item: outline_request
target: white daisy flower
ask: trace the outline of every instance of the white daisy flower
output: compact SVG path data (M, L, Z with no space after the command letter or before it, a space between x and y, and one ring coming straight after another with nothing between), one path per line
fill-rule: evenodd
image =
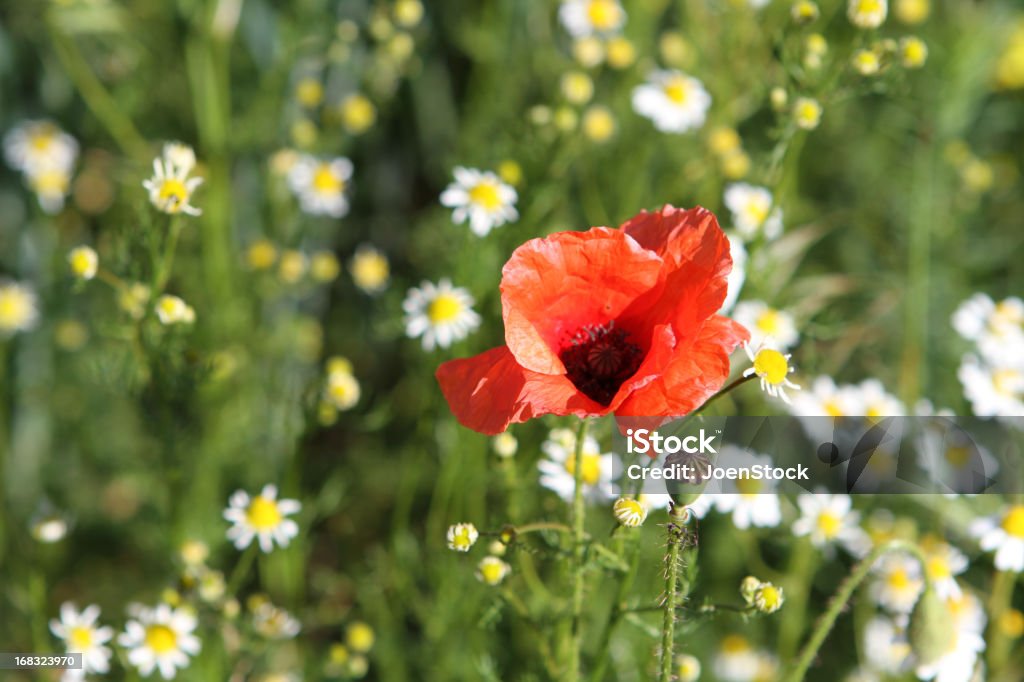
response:
M738 634L730 634L721 638L718 650L713 661L713 671L715 676L724 682L752 682L755 678L760 662L759 653L754 649L746 638Z
M128 650L128 662L136 667L141 675L148 676L157 668L164 679L174 679L178 669L186 669L189 664L189 656L195 656L201 649L200 640L193 634L198 624L197 618L191 610L184 608L173 609L164 603L152 609L141 607L134 609L134 619L128 621L124 631L118 638L117 642Z
M454 342L464 339L480 325L480 317L473 309L474 300L466 289L452 286L450 280L442 279L436 285L428 281L423 281L419 287L410 289L403 303L405 318L406 333L409 338L421 337L424 350L431 351L436 347L447 348Z
M985 294L980 293L973 296L959 306L952 316L952 326L963 338L975 342L982 357L992 363L999 364L1009 362L1015 366L1024 366L1024 301L1016 297L1007 298L997 303Z
M907 669L911 655L911 647L907 639L906 633L903 628L898 626L891 618L883 616L876 616L866 623L863 634L863 651L867 662L873 670L889 675L899 675Z
M701 674L701 664L699 659L692 655L688 654L678 654L675 659L676 673L679 682L697 682Z
M924 589L924 581L921 575L920 565L914 557L900 553L883 555L872 568L876 577L870 587L870 593L875 602L890 612L896 614L909 615Z
M851 23L859 28L866 29L878 28L886 19L888 7L887 0L848 0L847 15Z
M446 538L449 549L460 552L468 552L471 547L475 544L480 534L473 523L459 523L451 526L447 529Z
M175 173L187 176L195 167L197 159L193 148L185 144L178 142L171 142L164 145L163 150L163 157L166 163Z
M830 376L818 376L811 382L810 390L801 392L792 398L791 411L795 416L825 416L835 418L858 416L863 416L863 409L861 399L861 392L854 387L846 385L838 386Z
M987 552L992 551L996 552L994 561L995 567L1000 571L1024 572L1024 505L1017 504L1008 507L999 514L975 520L970 526L970 534L978 539L981 549Z
M387 257L381 252L372 246L364 244L358 247L349 264L349 270L355 285L365 292L372 295L381 292L387 287L390 274L390 267Z
M920 459L921 468L928 474L930 480L940 491L955 494L969 494L977 491L979 484L996 475L1000 468L999 462L987 448L971 439L959 429L949 428L946 420L940 420L935 422L925 422L915 442L915 447Z
M190 306L181 298L173 295L163 294L157 300L155 306L155 311L160 322L165 325L184 324L192 324L195 320L195 314L194 309Z
M541 447L546 457L538 462L541 485L553 491L567 503L573 500L575 488L575 462L574 458L575 442L575 434L567 429L553 429ZM591 502L601 502L611 499L611 485L617 457L612 453L602 453L598 441L587 435L583 444L581 477L584 497Z
M488 556L481 560L478 565L476 573L477 579L489 586L495 586L501 583L511 571L511 566L499 558L494 556Z
M788 350L798 342L799 334L793 316L788 312L770 307L764 301L745 301L737 304L732 314L733 319L748 329L751 334L750 344L754 346L760 346L770 340L773 346L780 351Z
M618 0L564 0L559 8L559 19L567 31L575 38L583 38L596 34L608 34L616 32L626 23L626 13Z
M926 558L926 572L932 587L941 599L959 599L961 595L961 589L955 578L966 570L969 562L967 556L957 548L945 542L934 539L929 539L921 542Z
M345 217L349 210L349 203L345 193L353 174L353 165L349 159L342 157L322 159L303 153L290 166L287 172L287 182L294 195L298 198L302 211L314 215L325 215L335 218Z
M918 665L915 670L916 676L922 680L932 680L936 682L971 682L976 679L975 670L980 654L987 647L983 635L986 619L984 610L976 597L969 593L964 593L959 599L948 599L946 602L953 620L955 635L950 641L948 651L938 659L926 665Z
M778 496L775 492L777 481L769 479L712 480L699 500L706 499L721 513L731 513L733 523L738 529L745 530L751 527L776 527L781 521L781 509ZM718 465L739 468L747 468L772 465L771 457L767 455L751 452L734 445L725 445L720 449Z
M781 235L783 228L781 207L773 206L773 197L769 189L741 182L733 183L726 187L724 194L724 203L731 213L733 222L737 232L744 240L751 240L760 232L767 240L772 240Z
M79 147L75 139L49 120L24 121L4 135L3 143L4 153L7 163L14 169L30 175L41 169L60 169L67 175L72 170L78 154Z
M485 236L493 229L518 219L518 213L515 207L518 198L515 189L502 181L495 173L462 167L455 167L454 172L454 181L441 193L440 202L445 206L453 209L452 219L455 224L465 223L468 218L471 231L479 237Z
M361 393L360 384L352 372L351 367L347 360L335 357L334 362L328 362L327 375L324 388L324 399L339 411L345 411L352 408L358 403Z
M734 235L728 235L732 264L732 268L727 278L727 293L718 314L726 314L732 309L736 302L745 281L748 254L742 240Z
M110 647L104 645L113 638L114 630L108 626L100 626L97 622L101 609L95 605L88 606L79 613L74 604L65 601L60 608L60 619L50 620L49 627L54 635L64 641L66 653L81 653L83 657L83 668L75 670L66 670L62 676L62 682L81 680L89 673L104 674L110 670L109 662L113 653Z
M789 365L790 354L784 355L778 351L771 348L761 348L755 352L748 342L744 342L744 349L753 365L742 373L744 377L755 375L760 378L761 389L773 397L778 397L787 403L791 402L784 389L800 390L800 386L793 383L788 379L788 375L796 370Z
M272 550L275 543L282 548L287 547L291 539L298 535L299 527L295 521L287 517L300 511L302 505L295 499L277 499L277 487L271 484L266 484L260 494L250 498L246 492L238 490L230 498L228 508L224 510L223 517L234 525L227 531L227 538L240 550L249 546L254 538L258 538L260 549L267 554Z
M183 145L176 143L164 147L161 156L156 158L153 163L154 173L153 177L144 181L143 186L148 191L151 204L160 211L169 214L184 213L195 216L201 215L201 210L189 204L195 190L204 180L200 177L189 177L194 163L194 151L192 155L193 163L188 165Z
M37 299L35 292L29 285L7 280L0 279L0 337L30 330L34 327L39 317Z
M33 167L25 173L24 177L29 188L35 193L40 206L45 213L52 215L59 213L63 208L70 188L71 178L70 169L53 164Z
M864 416L870 419L877 419L882 417L901 416L908 414L905 405L897 398L886 391L883 384L878 379L866 379L857 386L860 393L860 401Z
M958 371L958 377L964 389L965 396L971 404L972 411L979 417L1018 417L1024 413L1024 368L1020 369L1006 365L992 365L980 361L976 356L968 354L964 356ZM0 309L0 329L3 328L2 309Z
M284 609L278 607L268 601L263 601L258 605L253 614L254 629L264 638L280 640L291 639L298 635L301 630L301 623Z
M646 519L648 514L648 508L640 501L636 499L625 497L621 497L615 501L613 508L613 515L618 522L623 526L631 528L641 526Z
M669 133L683 133L703 126L712 99L699 80L677 70L658 70L651 73L646 83L635 88L632 94L632 104L634 111L640 115L650 119L659 131Z
M70 250L67 257L70 268L75 277L85 280L91 280L96 276L98 269L99 261L97 252L93 248L83 245Z
M838 494L816 493L812 494L802 494L797 497L797 503L802 516L795 521L792 527L793 534L799 537L808 536L815 547L823 547L837 542L847 546L863 543L864 532L858 525L859 513L852 509L851 496Z

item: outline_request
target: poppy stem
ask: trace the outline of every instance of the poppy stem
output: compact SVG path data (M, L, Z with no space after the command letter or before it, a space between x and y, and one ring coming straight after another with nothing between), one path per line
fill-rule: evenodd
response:
M583 492L583 455L588 423L587 419L581 419L576 435L573 456L574 493L571 517L573 548L572 559L572 592L571 611L572 617L567 669L565 679L569 682L577 682L580 678L580 665L582 642L582 633L581 629L583 600L585 547L585 508Z
M682 526L689 515L685 506L673 504L669 512L667 551L665 558L665 593L662 604L663 614L661 652L661 665L660 682L669 682L673 679L674 641L680 563L682 546L684 542L686 531Z

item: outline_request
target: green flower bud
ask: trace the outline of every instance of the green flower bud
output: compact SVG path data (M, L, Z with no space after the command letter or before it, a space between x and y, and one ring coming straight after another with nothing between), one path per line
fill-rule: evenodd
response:
M942 601L929 585L919 599L912 612L909 627L909 642L914 653L920 664L927 665L935 662L948 652L955 639L955 626L953 617L946 603Z

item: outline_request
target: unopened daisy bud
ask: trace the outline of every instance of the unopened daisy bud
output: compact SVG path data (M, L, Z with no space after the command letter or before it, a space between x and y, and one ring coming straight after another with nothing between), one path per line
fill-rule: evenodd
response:
M848 0L847 13L848 18L852 24L861 29L871 29L878 28L885 20L888 8L887 0Z
M505 182L511 185L518 185L522 184L523 174L522 168L519 163L511 159L507 159L500 162L497 169L499 177Z
M646 507L638 501L631 498L621 497L613 504L613 513L617 521L622 525L626 527L632 528L640 526L646 519L648 512Z
M424 13L424 9L420 0L397 0L393 8L393 12L395 23L406 28L411 28L419 24L422 19Z
M601 41L595 36L587 36L574 41L572 49L573 55L577 62L581 65L587 68L591 68L601 63L605 57L605 48Z
M310 265L310 271L313 279L319 282L330 282L337 278L340 272L340 265L335 255L331 251L322 250L314 253L311 258Z
M948 606L929 584L916 603L910 618L908 633L909 644L920 665L929 665L940 659L948 652L956 634L956 622Z
M488 546L488 553L492 555L500 557L505 555L507 551L507 547L504 543L499 540L493 540Z
M375 123L377 114L376 109L372 102L362 94L356 93L349 96L342 101L340 108L341 120L346 132L356 135L366 131Z
M308 119L299 119L292 124L290 131L291 138L296 146L305 149L312 147L315 143L319 135L319 131L315 123Z
M277 248L273 243L266 239L258 239L251 244L246 253L246 260L249 267L254 270L265 270L271 267L276 262L277 256Z
M415 47L415 42L410 34L403 32L397 32L387 43L386 48L388 53L394 61L400 64L406 62L413 54Z
M997 623L1000 631L1007 637L1011 639L1016 639L1024 636L1024 613L1016 609L1011 608L1004 611L1000 616Z
M636 49L633 43L623 36L617 36L610 39L607 44L607 60L610 67L617 69L623 69L628 67L633 64L636 58Z
M808 0L799 0L791 6L791 15L794 21L799 24L804 24L814 22L820 15L820 11L817 4Z
M823 109L820 103L816 99L805 97L801 97L794 102L793 113L795 122L798 127L804 130L813 130L817 128L820 123Z
M209 548L207 544L198 540L186 540L179 549L179 554L183 563L189 567L196 567L201 565L205 562L209 555Z
M905 68L912 69L920 68L925 64L928 54L928 49L926 44L919 38L912 36L908 36L901 39L898 47L901 63Z
M673 31L669 31L662 34L659 40L659 51L665 64L676 67L686 67L691 59L693 52L691 45L680 33Z
M225 601L221 607L221 611L225 618L229 620L233 620L237 618L241 610L241 606L238 600L234 598L230 598Z
M151 290L147 285L136 282L130 283L121 289L118 298L118 304L121 309L135 319L141 319L145 312L146 304L149 300L151 295Z
M332 372L328 376L324 392L324 398L331 406L340 411L349 410L358 403L361 393L360 384L350 372Z
M349 271L356 286L368 294L378 293L386 288L389 280L389 263L385 255L374 247L366 245L358 247L349 265Z
M85 280L90 280L94 278L98 269L98 256L95 250L88 246L79 246L70 251L67 258L72 272L76 277Z
M315 108L323 101L324 93L324 88L318 79L311 77L302 78L296 85L295 90L295 95L296 99L300 105L306 108Z
M566 100L573 104L583 104L590 100L593 94L594 87L593 82L590 77L586 74L579 71L573 71L563 75L561 81L561 91Z
M875 51L867 49L861 49L854 53L852 60L852 64L855 70L862 76L869 76L877 74L880 69L881 64L878 55Z
M478 539L479 534L475 526L471 523L459 523L449 527L447 531L447 541L449 549L461 552L468 552Z
M551 108L545 105L535 105L529 109L528 114L529 120L535 125L540 126L544 126L548 124L552 121L553 115Z
M708 135L708 147L715 155L725 155L740 149L741 145L741 139L737 131L733 128L729 126L715 126Z
M782 111L786 109L788 102L788 95L786 90L781 87L774 87L770 92L770 101L772 108L776 111Z
M506 525L501 530L499 534L499 538L502 543L507 546L512 544L516 538L516 530L514 526L510 525Z
M584 133L587 138L597 143L603 143L610 139L614 134L616 129L616 124L615 119L611 112L604 106L596 105L591 107L583 114L582 127Z
M308 265L307 257L302 253L296 250L286 250L281 255L278 272L281 280L288 284L294 284L298 282L306 272Z
M510 458L516 454L518 446L518 441L512 434L506 431L493 437L491 442L493 450L499 457L506 458Z
M805 43L805 50L807 54L814 55L822 57L828 53L828 43L824 36L819 33L814 33L807 36Z
M783 588L774 586L771 582L764 582L759 585L753 596L753 604L759 612L767 614L773 613L781 608L784 602Z
M926 20L930 14L931 4L930 0L895 0L895 14L898 20L905 24L912 25L918 24Z
M176 607L181 604L181 595L175 590L171 588L165 588L161 594L161 601L169 606Z
M724 155L720 160L720 164L722 173L727 179L736 180L746 177L750 170L752 163L748 154L741 150Z
M746 576L740 584L740 593L745 602L749 605L752 605L754 600L755 595L758 589L762 584L760 580L754 576Z
M578 120L578 115L574 110L566 106L562 106L555 110L552 120L556 128L563 132L571 132L576 128Z
M355 655L349 661L346 672L348 676L354 679L359 679L363 677L368 673L369 663L366 657L361 655Z
M212 570L204 570L200 577L197 592L200 599L207 603L214 603L220 600L224 596L226 589L226 584L223 572Z
M335 665L342 665L347 664L350 658L350 653L347 647L344 644L336 643L329 648L328 655L329 663Z
M366 653L371 650L375 642L375 633L371 626L361 621L357 621L350 624L346 629L346 645L353 651L359 653Z
M677 674L677 679L681 682L695 682L699 679L701 672L701 665L699 659L689 654L680 654L675 659Z
M488 556L481 560L478 565L476 576L481 582L491 586L495 586L501 583L511 570L511 567L505 562L499 558L494 556Z

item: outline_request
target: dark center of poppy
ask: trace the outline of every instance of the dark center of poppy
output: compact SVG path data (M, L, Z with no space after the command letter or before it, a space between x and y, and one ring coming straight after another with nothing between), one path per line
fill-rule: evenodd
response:
M623 382L634 374L643 360L642 349L629 341L629 332L614 327L614 320L604 325L587 325L576 331L559 353L559 357L566 368L568 377L579 390L593 400L603 405L609 405Z

